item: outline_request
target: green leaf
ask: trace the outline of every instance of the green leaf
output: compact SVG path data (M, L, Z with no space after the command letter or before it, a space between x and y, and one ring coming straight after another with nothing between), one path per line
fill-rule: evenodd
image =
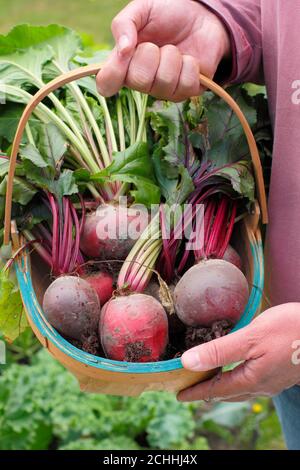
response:
M152 163L149 154L148 145L145 143L137 143L126 149L124 152L118 152L114 154L113 163L112 161L111 165L101 172L102 175L109 177L116 175L129 175L139 176L150 179L154 181L154 176Z
M13 54L19 51L23 51L31 47L48 45L53 39L59 37L63 43L63 41L67 33L72 31L60 25L53 24L46 26L34 26L27 24L23 24L15 27L6 35L0 35L0 54L2 55Z
M70 29L64 27L56 27L56 32L52 31L52 36L47 42L53 52L53 56L56 62L59 64L60 68L66 71L69 69L69 65L70 61L82 48L82 42L80 36L74 31Z
M159 204L160 200L161 194L159 187L150 181L145 178L140 177L136 177L132 175L121 175L120 181L127 183L132 183L136 189L130 191L130 192L134 199L136 204L142 204L148 207L152 205Z
M50 124L39 124L37 127L39 131L37 138L37 146L29 144L22 148L20 153L22 160L22 164L26 178L29 181L39 188L49 191L54 194L59 198L63 196L70 195L78 193L78 188L71 170L64 170L60 172L63 161L63 157L67 149L67 143L62 135L55 125Z
M33 163L36 167L41 168L48 168L49 164L49 162L44 159L44 158L38 150L33 144L27 144L27 145L21 148L20 155L23 161L27 160Z
M0 62L1 76L5 83L17 84L21 86L28 83L36 84L38 87L42 84L43 66L53 58L63 71L69 70L69 62L77 52L81 51L81 41L79 36L72 30L58 25L40 26L20 25L14 28L6 35L0 35ZM57 76L60 70L56 70Z
M230 181L232 188L241 196L249 199L249 201L253 202L255 198L255 181L253 176L251 162L243 160L225 167L221 168L214 173L215 176L219 176L226 179L226 180Z
M8 272L2 269L0 272L0 330L8 342L12 342L26 329L28 325L24 311L19 290L14 281L10 276Z
M258 95L263 95L266 99L267 97L267 91L265 86L258 85L251 83L247 83L243 85L243 89L247 91L247 93L250 97L254 97Z
M153 166L152 162L149 155L148 145L145 143L136 143L128 148L123 152L118 152L114 154L113 161L110 166L98 173L91 176L91 180L101 182L108 181L119 181L132 184L136 187L132 192L136 202L148 205L160 203L160 190L156 183Z
M75 170L73 174L74 174L75 181L79 183L87 183L91 181L91 173L87 170L83 168L81 168L76 170Z
M161 192L166 201L170 205L177 204L181 204L186 201L191 192L194 190L194 186L192 178L189 174L188 170L182 165L178 168L177 173L177 177L172 179L167 177L168 172L165 168L166 163L161 157L160 152L156 150L153 156L153 161L157 180L161 189Z
M7 85L8 84L21 86L31 84L38 86L41 86L43 65L51 59L54 54L48 46L43 49L38 49L30 48L25 52L16 52L11 55L0 55L0 73L2 81Z
M85 56L81 54L74 57L74 62L75 62L81 66L86 65L90 65L98 63L100 64L105 62L112 50L107 47L102 50L97 50L95 53L91 55Z
M56 170L60 164L61 160L67 149L67 143L64 137L59 130L54 124L50 123L49 124L43 125L39 140L39 147L41 152L44 156L48 158L49 162L49 166L51 166Z
M58 179L53 181L49 185L49 189L51 193L55 195L60 201L63 196L71 196L78 193L78 187L76 184L74 177L73 172L70 170L65 169L60 175Z
M36 146L29 144L21 148L20 154L26 168L26 162L30 162L37 167L40 168L49 170L50 175L54 176L60 169L62 163L62 159L67 149L67 143L63 136L55 125L51 123L46 124L40 124L37 126L38 133Z
M151 119L151 127L160 137L158 145L162 152L162 157L165 162L164 170L168 178L175 179L178 175L178 169L184 162L186 150L183 133L183 104L167 103L158 101L154 103L154 106L148 111Z
M9 168L9 164L10 166L9 160L4 159L0 158L0 178L2 178L6 175L7 175Z
M14 180L13 191L13 201L22 205L26 206L32 199L37 192L36 188L31 184L25 180L21 178L15 176ZM7 181L7 177L5 177L0 184L0 196L6 196Z
M217 96L207 93L205 99L205 105L207 108L206 117L209 124L209 141L210 147L207 151L206 155L208 159L214 162L218 166L222 166L232 162L235 162L249 155L249 150L246 138L243 129L239 120L229 106ZM251 128L256 124L257 118L256 110L248 105L239 86L230 88L232 89L227 90L241 108Z
M10 144L13 141L16 131L18 125L22 114L24 109L24 106L18 104L12 103L6 103L5 106L0 106L0 137L5 138ZM25 138L23 135L23 142Z
M60 200L64 196L70 196L78 193L78 186L77 186L73 171L68 169L63 170L59 175L57 179L51 178L46 174L43 174L40 168L36 166L29 161L24 162L24 167L27 172L27 179L35 185L40 188L48 191L54 195Z

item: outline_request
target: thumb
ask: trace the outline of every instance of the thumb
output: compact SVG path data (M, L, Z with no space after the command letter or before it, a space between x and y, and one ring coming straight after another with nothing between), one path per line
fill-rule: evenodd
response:
M194 371L207 371L216 368L225 366L235 362L243 361L249 358L249 329L246 327L236 332L193 348L183 354L181 359L183 366L187 369Z
M143 0L135 1L130 3L116 16L112 22L112 31L116 44L117 50L121 58L128 56L132 56L138 41L138 32L144 28L149 21L149 5Z
M130 63L136 48L138 40L138 32L144 28L149 23L149 7L146 1L140 0L129 3L114 19L112 23L112 32L116 42L116 46L102 69L97 76L97 87L100 94L107 97L111 96L117 93L124 85Z

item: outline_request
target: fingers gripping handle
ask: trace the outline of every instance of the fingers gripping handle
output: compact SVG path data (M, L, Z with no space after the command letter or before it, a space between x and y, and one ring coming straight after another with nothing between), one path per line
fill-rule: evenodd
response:
M6 245L10 242L11 226L11 216L13 189L13 183L17 159L24 130L31 115L35 109L50 93L71 82L91 75L95 75L100 71L102 66L98 64L79 68L71 71L58 77L47 84L36 93L27 105L19 122L12 148L10 159L10 164L7 183L4 231L4 244ZM200 81L202 85L210 90L223 99L231 108L235 113L241 123L247 139L251 155L256 181L256 185L263 223L268 223L267 203L262 168L259 154L253 134L247 121L239 106L225 90L207 77L200 75Z

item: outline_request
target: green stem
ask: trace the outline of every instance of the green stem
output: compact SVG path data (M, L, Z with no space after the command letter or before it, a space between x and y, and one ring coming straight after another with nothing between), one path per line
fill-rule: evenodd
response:
M99 103L101 104L104 114L105 121L109 132L112 146L112 151L117 153L118 149L118 148L115 134L111 117L107 104L106 99L100 95L99 96Z
M129 91L127 95L128 101L129 112L130 120L130 145L134 144L136 140L136 113L135 102L131 91Z
M140 272L139 272L137 277L135 281L136 289L139 292L143 292L145 288L149 282L153 274L153 270L155 267L158 258L161 252L162 247L162 243L155 248L151 253L145 264L146 268Z
M147 95L143 95L141 99L141 109L139 115L139 125L136 140L138 142L146 142L145 128L146 120L146 113L148 100L148 96Z
M94 198L96 200L100 202L104 202L104 200L101 195L97 190L93 184L89 183L87 184L87 188L90 192Z
M126 147L125 137L124 122L123 116L122 103L120 97L118 97L117 100L117 109L118 125L119 133L120 147L120 151L125 151Z
M28 140L31 145L35 145L34 138L30 127L29 122L27 122L25 130L26 132L27 138Z
M92 156L87 145L83 138L79 128L71 115L62 104L59 100L54 93L50 93L48 97L68 123L71 129L81 144L82 148L87 157L88 154L91 160ZM20 70L29 77L33 85L37 86L40 89L46 85L42 80L42 79L37 77L32 73L24 67L12 61L5 60L1 62L14 66Z
M103 162L105 167L110 164L110 156L96 120L82 92L78 84L74 82L67 84L67 87L71 90L73 94L77 99L86 115L90 123L93 130L103 158ZM56 61L53 61L53 63L59 72L63 73L64 71Z
M89 151L86 151L86 148L82 146L81 142L79 141L77 137L61 118L44 104L40 103L34 111L34 114L38 116L44 122L47 122L47 120L45 121L45 117L56 125L69 140L78 150L87 164L90 170L95 173L99 171L99 169ZM11 94L13 97L17 97L22 99L26 105L33 97L30 93L11 85L5 85L5 89L7 94ZM0 90L2 88L0 83Z
M155 248L157 241L161 242L160 217L158 212L152 220L133 247L123 264L119 274L118 281L118 286L121 287L125 284L125 280L129 277L132 269L132 264L136 261L140 262L140 258L143 254L143 253L149 249L149 247Z

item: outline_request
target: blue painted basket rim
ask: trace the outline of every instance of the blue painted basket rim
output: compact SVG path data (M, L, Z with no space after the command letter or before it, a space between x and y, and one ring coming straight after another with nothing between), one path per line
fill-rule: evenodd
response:
M38 310L42 311L36 296L32 283L31 275L28 263L23 257L21 269L16 263L16 271L19 284L25 306L28 314L42 335L62 352L72 358L86 365L103 370L113 372L133 374L144 374L168 372L178 370L183 368L180 358L157 362L143 363L138 363L120 362L98 357L82 351L74 346L66 340L55 330L49 327L44 321ZM253 257L254 273L253 283L248 303L242 317L232 332L239 330L251 322L260 306L264 284L263 248L261 242L250 242L251 252Z

